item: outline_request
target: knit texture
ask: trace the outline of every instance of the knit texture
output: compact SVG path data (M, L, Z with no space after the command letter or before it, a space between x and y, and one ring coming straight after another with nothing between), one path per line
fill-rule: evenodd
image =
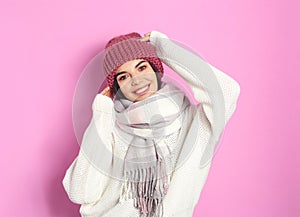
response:
M119 67L126 62L131 60L138 59L144 59L149 62L153 64L162 77L164 72L161 60L157 57L154 46L148 42L143 41L139 40L142 38L138 33L133 32L128 34L115 37L108 42L105 47L105 55L103 64L104 72L107 80L108 86L112 88L114 81L114 76L118 67Z

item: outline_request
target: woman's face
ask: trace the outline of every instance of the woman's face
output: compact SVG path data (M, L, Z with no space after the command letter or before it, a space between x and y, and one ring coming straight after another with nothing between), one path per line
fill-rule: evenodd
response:
M149 62L143 59L135 59L137 60L132 60L125 63L118 68L116 72L116 79L121 90L124 96L129 100L135 102L140 101L146 98L155 93L158 89L157 77Z

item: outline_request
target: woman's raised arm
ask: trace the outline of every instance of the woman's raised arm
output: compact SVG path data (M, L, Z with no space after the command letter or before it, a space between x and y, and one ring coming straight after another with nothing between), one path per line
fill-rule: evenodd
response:
M232 115L235 109L238 97L240 93L240 86L234 79L215 67L211 65L194 52L177 42L171 40L164 34L157 31L152 31L149 36L149 33L145 34L144 40L148 40L155 46L157 54L161 58L163 62L171 68L187 82L193 93L196 100L200 102L207 117L212 126L213 121L223 121L223 128Z

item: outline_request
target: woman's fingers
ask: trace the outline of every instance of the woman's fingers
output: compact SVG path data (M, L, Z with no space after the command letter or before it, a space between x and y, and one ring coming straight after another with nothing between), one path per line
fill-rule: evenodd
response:
M110 91L110 87L107 87L103 90L102 90L100 94L110 97L111 97Z
M149 33L145 33L143 38L141 38L141 41L149 41L151 32L147 32Z

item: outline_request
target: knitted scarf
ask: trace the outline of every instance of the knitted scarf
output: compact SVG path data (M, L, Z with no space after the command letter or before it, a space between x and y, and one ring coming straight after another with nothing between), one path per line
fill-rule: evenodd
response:
M162 200L167 193L170 180L169 170L174 166L169 164L165 157L170 154L165 142L158 142L166 136L176 132L181 128L183 113L188 104L183 92L178 89L171 83L162 83L162 88L154 94L143 100L134 103L126 99L115 99L114 102L116 114L116 126L126 134L125 138L128 143L128 147L124 161L124 166L123 170L124 180L121 193L120 200L134 199L134 207L140 209L141 217L163 216Z

